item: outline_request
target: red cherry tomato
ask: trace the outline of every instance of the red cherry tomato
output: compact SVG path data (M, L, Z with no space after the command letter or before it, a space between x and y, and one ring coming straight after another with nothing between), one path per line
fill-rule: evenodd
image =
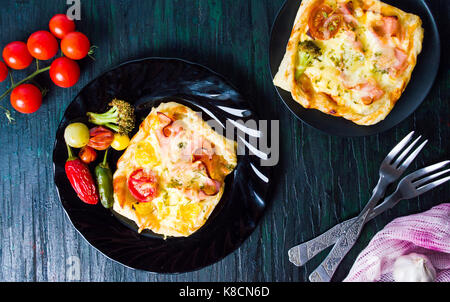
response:
M50 30L57 38L62 39L69 33L75 31L75 23L74 21L69 19L65 14L58 14L53 17L52 18L49 23L49 28Z
M16 41L8 44L3 50L3 58L5 62L10 68L14 69L18 69L18 70L27 68L32 62L33 58L29 52L25 43L20 41Z
M338 15L333 15L333 10L329 5L323 4L314 9L311 13L308 21L309 31L312 36L313 37L320 40L327 40L333 37L338 31L341 25L342 21L341 17Z
M27 43L28 50L33 57L40 60L48 60L52 58L57 54L59 46L57 41L55 37L51 33L47 31L37 31L30 36Z
M30 114L36 112L40 107L42 103L42 94L40 90L35 86L31 84L23 84L16 87L12 92L10 98L11 104L15 110L21 113Z
M158 186L156 174L152 170L148 171L143 169L138 169L132 173L128 179L128 187L130 192L134 198L141 202L151 202L155 198L157 194Z
M5 63L0 61L0 82L2 82L7 78L8 74L8 69Z
M65 88L71 87L77 83L80 76L80 70L79 66L76 62L65 57L61 57L54 60L50 68L50 76L52 80L56 85L60 87Z
M74 32L67 34L61 42L61 48L65 56L69 58L74 60L78 60L82 59L88 55L91 45L89 39L83 34L79 32Z

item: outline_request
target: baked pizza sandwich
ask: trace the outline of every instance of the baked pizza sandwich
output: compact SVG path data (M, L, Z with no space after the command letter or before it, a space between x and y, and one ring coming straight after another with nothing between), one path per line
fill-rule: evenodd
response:
M299 9L283 60L274 79L275 85L290 92L293 98L305 108L317 109L327 114L347 119L359 125L374 125L385 119L393 108L408 84L422 48L424 32L421 19L417 16L403 11L395 7L376 0L303 0Z
M224 194L226 176L233 172L237 164L236 142L217 133L198 113L183 105L173 102L161 103L157 108L153 108L151 112L142 123L138 132L133 138L129 146L119 160L113 181L114 189L114 200L113 211L135 222L141 232L147 229L167 237L188 237L203 226Z

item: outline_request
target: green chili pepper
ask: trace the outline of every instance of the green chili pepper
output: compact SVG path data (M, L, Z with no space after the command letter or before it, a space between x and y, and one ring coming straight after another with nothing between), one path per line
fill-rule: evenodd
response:
M98 165L95 169L95 172L98 188L101 204L106 208L111 208L114 202L113 191L113 177L112 172L107 162L107 158L108 150L106 150L103 162Z

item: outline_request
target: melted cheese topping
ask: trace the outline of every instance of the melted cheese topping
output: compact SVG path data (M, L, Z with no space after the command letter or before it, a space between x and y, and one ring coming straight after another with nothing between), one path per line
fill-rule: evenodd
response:
M352 108L356 112L360 114L368 114L378 107L376 102L370 106L361 102L361 92L353 88L360 84L366 83L371 79L388 95L396 81L389 73L379 68L377 64L381 57L385 57L392 61L395 60L394 49L402 46L397 38L387 39L388 43L384 44L370 29L366 24L371 24L381 20L383 16L379 13L370 12L362 13L359 8L356 20L359 22L359 26L353 30L342 27L334 37L325 41L316 40L315 42L322 50L323 54L321 59L315 63L305 71L306 75L310 78L316 91L319 91L331 96L340 106ZM311 38L304 36L305 40ZM357 44L359 40L361 44Z

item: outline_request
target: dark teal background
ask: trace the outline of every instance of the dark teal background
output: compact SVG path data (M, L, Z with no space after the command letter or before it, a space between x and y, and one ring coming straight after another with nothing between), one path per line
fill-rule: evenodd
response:
M50 83L47 75L39 76L38 83L51 89L40 110L29 116L12 113L16 121L10 126L3 115L0 120L0 281L65 281L70 267L67 262L72 255L81 259L81 281L306 281L309 274L322 260L323 254L303 268L297 268L288 261L287 252L289 248L322 233L337 223L356 215L368 199L377 180L379 164L395 143L412 130L417 130L431 141L410 170L448 158L450 123L449 117L450 75L448 51L450 0L428 0L440 28L443 50L443 56L437 81L427 99L412 116L390 131L373 137L348 139L328 136L305 125L291 114L278 97L272 84L268 63L270 28L284 0L81 0L82 20L77 22L77 28L86 34L98 48L95 62L88 58L82 61L82 75L78 84L70 89L58 88ZM281 160L276 169L271 205L254 233L240 248L220 262L197 272L177 275L157 275L128 269L108 259L91 247L72 227L60 205L53 182L52 154L55 131L66 107L85 84L103 72L125 61L148 56L178 57L203 64L228 78L252 102L262 119L279 119L281 126ZM52 15L67 11L66 1L2 0L0 4L0 48L15 40L25 41L32 32L46 28ZM419 212L449 200L450 186L446 185L423 196L400 204L368 224L356 246L345 259L336 276L336 282L345 277L359 252L366 246L374 234L396 217ZM33 70L13 73L18 80ZM1 92L9 86L6 81L0 84ZM8 98L0 103L10 107Z

